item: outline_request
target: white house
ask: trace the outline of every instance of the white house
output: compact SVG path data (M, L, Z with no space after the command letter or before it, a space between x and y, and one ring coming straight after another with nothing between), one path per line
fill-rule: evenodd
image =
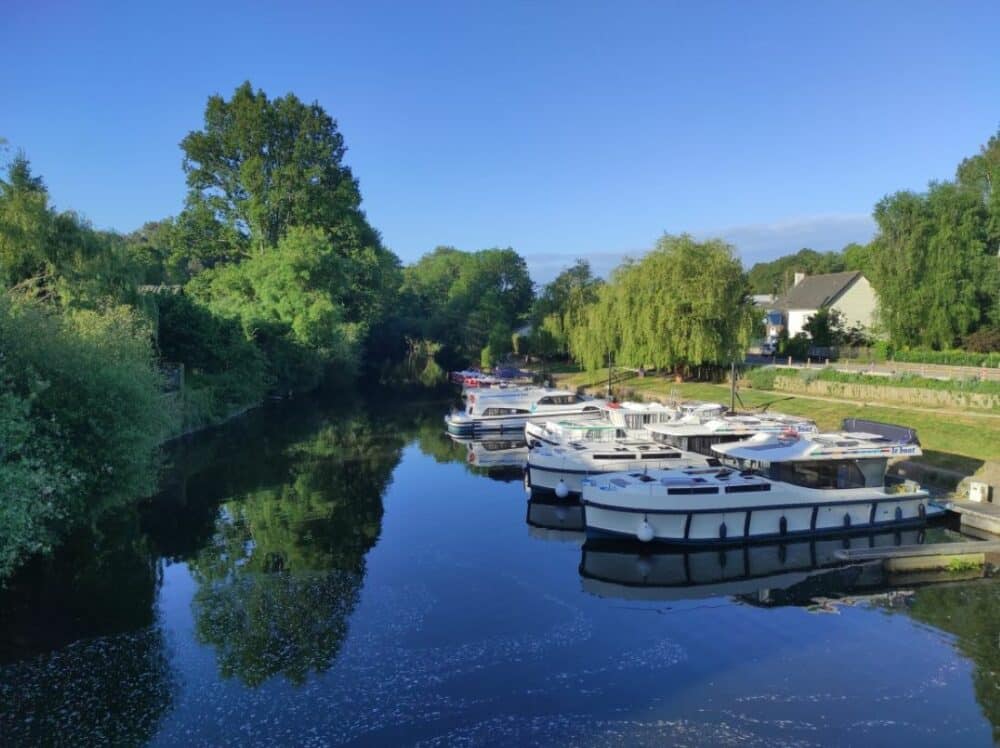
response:
M796 273L794 285L774 303L773 310L780 312L790 338L803 330L804 323L823 306L841 312L845 328L856 327L871 330L874 324L877 304L877 297L868 280L859 271L852 271L809 276L804 273ZM768 336L776 336L780 331L779 317L772 312L767 315Z

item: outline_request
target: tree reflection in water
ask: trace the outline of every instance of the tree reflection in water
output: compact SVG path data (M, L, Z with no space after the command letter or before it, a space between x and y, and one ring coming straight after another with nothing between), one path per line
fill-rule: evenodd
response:
M974 663L973 682L977 700L993 728L993 740L1000 743L1000 578L920 588L914 596L908 611L911 617L955 636L957 649Z
M221 506L213 537L197 554L190 567L199 585L194 602L198 639L215 647L221 673L254 687L279 673L295 684L302 683L310 672L323 672L333 663L347 632L347 620L356 605L365 570L364 556L379 537L383 509L381 499L406 440L402 431L357 415L322 427L309 438L285 448L290 466L284 483L231 497Z

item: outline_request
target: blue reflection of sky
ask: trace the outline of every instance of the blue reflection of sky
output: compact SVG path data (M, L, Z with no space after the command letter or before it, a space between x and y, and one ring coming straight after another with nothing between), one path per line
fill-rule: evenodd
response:
M179 691L154 743L163 745L246 743L477 744L656 743L716 744L729 741L753 744L822 743L990 744L990 730L972 694L970 663L956 655L948 635L867 605L838 607L835 614L817 615L800 608L755 608L720 597L653 603L596 597L583 591L578 571L580 555L576 544L547 542L531 537L524 522L524 496L518 482L503 483L470 473L459 463L439 464L412 445L406 448L387 492L380 540L367 556L367 576L343 646L331 668L296 688L279 676L254 689L217 677L212 651L194 642L191 607L194 586L183 564L166 568L159 613Z

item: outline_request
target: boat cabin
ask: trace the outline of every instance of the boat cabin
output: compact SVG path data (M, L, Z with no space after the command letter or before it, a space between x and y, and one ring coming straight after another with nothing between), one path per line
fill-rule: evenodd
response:
M715 445L714 451L743 469L750 470L774 480L809 489L845 489L883 487L888 461L893 458L919 456L921 452L919 445L894 439L880 434L863 432L835 432L818 434L762 433L740 443Z
M712 449L717 445L743 441L761 433L802 432L815 430L815 424L804 419L793 419L785 416L771 417L762 417L743 415L731 415L694 423L682 421L675 423L655 425L648 427L648 431L656 441L670 445L682 450L715 457L716 453Z

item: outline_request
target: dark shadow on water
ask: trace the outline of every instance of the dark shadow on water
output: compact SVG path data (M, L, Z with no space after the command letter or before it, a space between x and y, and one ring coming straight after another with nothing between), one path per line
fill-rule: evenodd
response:
M197 585L193 605L197 638L215 649L220 673L252 687L278 675L295 684L329 667L339 652L365 576L365 556L381 534L382 497L406 443L432 423L440 429L441 402L404 402L343 391L261 407L225 426L171 443L165 451L167 465L158 495L95 519L77 531L52 555L29 562L0 593L0 733L5 744L50 743L56 735L73 735L74 744L141 744L149 740L171 703L174 685L156 614L164 563L186 562Z

